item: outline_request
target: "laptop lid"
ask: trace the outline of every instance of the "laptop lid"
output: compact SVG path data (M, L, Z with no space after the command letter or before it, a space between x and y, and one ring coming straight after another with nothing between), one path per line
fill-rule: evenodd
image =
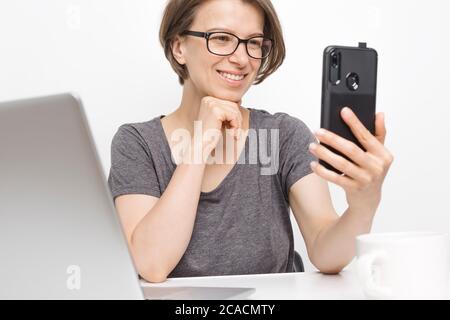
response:
M114 206L81 102L74 95L66 93L57 95L0 103L0 299L142 299L143 295Z

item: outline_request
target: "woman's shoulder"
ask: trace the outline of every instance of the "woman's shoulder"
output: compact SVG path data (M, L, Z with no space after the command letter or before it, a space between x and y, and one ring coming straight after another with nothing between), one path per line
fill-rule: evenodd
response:
M127 123L121 124L118 128L112 140L120 141L128 140L138 140L147 142L151 139L154 139L159 136L160 130L160 116L157 116L149 120L141 122Z
M285 133L288 135L295 132L297 130L305 130L309 131L308 126L299 118L295 116L285 112L280 111L276 112L270 112L265 109L249 108L251 112L254 123L255 128L279 129L280 131Z

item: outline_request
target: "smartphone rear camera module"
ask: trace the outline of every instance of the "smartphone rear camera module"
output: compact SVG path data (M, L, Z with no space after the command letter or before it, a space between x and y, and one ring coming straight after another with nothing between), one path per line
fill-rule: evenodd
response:
M331 64L332 68L338 68L339 66L339 55L336 51L332 51L330 54L331 60Z
M346 84L349 90L354 91L358 90L359 86L359 78L358 74L351 72L353 73L349 73L346 77Z
M329 81L330 81L332 85L336 86L340 84L341 80L340 63L340 56L341 56L340 52L338 52L334 50L330 51L328 67L329 69Z

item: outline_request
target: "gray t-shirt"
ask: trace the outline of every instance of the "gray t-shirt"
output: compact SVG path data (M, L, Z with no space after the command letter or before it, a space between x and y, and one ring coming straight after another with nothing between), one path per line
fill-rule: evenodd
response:
M220 184L210 192L201 192L192 237L185 253L169 277L178 277L270 273L292 272L294 251L293 233L289 215L288 190L299 179L311 173L310 162L317 159L307 150L309 143L316 141L313 134L301 120L281 112L273 114L261 109L248 108L250 111L249 130L244 149L238 161ZM144 194L159 197L163 194L170 181L176 167L167 139L160 120L164 116L158 116L146 122L122 125L113 138L111 154L111 168L108 181L113 197L126 194ZM255 162L255 148L258 155Z

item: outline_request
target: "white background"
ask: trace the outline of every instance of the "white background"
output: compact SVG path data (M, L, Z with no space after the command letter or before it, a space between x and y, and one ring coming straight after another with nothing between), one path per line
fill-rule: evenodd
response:
M243 106L265 109L271 112L283 111L302 119L312 130L319 129L322 51L328 44L357 45L358 41L365 42L379 52L379 64L377 109L385 112L388 132L386 144L396 158L384 185L383 198L372 230L377 232L415 230L450 231L449 191L450 139L450 5L445 0L411 1L309 1L273 0L283 27L287 49L287 57L282 67L262 84L251 88L243 99ZM83 100L106 175L109 171L111 139L120 124L148 120L158 115L172 112L180 102L182 89L164 56L158 41L159 24L165 1L161 0L39 0L0 0L0 101L70 91L78 92ZM336 186L330 186L336 210L341 213L346 209L345 196ZM314 269L306 258L304 246L296 227L296 249L301 251L307 270Z

